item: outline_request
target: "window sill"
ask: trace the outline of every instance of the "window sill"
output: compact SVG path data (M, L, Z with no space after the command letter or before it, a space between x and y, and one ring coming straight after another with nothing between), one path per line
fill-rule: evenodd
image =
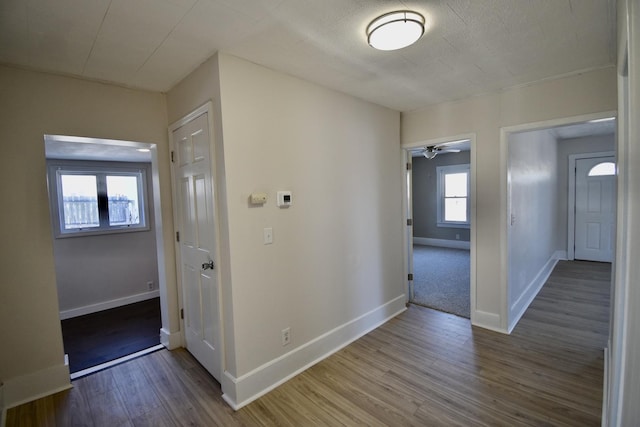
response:
M149 226L140 226L138 227L126 227L107 229L99 229L88 231L83 231L60 233L56 233L55 237L56 239L65 238L86 237L103 235L116 234L120 234L136 232L142 232L151 230Z

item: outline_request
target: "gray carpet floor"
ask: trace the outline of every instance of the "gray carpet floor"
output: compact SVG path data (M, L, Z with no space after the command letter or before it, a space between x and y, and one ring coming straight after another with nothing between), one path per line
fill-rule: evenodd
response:
M468 318L470 317L470 250L435 247L419 245L414 245L413 251L414 297L411 302L441 311Z

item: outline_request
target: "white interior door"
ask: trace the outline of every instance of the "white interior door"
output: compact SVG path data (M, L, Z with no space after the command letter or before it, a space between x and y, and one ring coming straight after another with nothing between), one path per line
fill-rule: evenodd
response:
M613 253L615 218L615 157L599 157L576 160L575 219L575 258L582 260L613 262Z
M173 131L174 156L173 160L178 220L180 269L184 310L184 333L187 348L196 358L216 379L220 380L221 367L220 340L219 289L214 262L215 256L214 196L211 166L211 153L208 114L204 113L181 127Z

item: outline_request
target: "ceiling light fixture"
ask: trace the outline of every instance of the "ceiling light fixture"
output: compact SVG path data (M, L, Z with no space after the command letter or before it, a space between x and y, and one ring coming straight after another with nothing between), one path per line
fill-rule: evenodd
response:
M144 153L150 152L150 149L146 148L139 148L137 149L136 150L136 151Z
M436 157L437 153L437 151L433 148L435 147L426 147L425 151L423 153L424 157L425 157L430 160Z
M607 118L603 118L599 119L589 120L588 123L597 123L611 121L615 120L615 117L609 117Z
M388 51L400 49L408 46L414 43L421 38L425 31L425 20L424 16L416 12L410 11L397 11L382 15L371 22L366 31L368 43L375 49Z

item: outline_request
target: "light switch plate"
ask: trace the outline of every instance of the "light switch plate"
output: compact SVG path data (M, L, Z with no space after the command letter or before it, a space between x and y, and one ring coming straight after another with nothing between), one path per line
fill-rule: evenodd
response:
M264 244L267 245L272 244L273 242L273 229L271 228L264 228Z

